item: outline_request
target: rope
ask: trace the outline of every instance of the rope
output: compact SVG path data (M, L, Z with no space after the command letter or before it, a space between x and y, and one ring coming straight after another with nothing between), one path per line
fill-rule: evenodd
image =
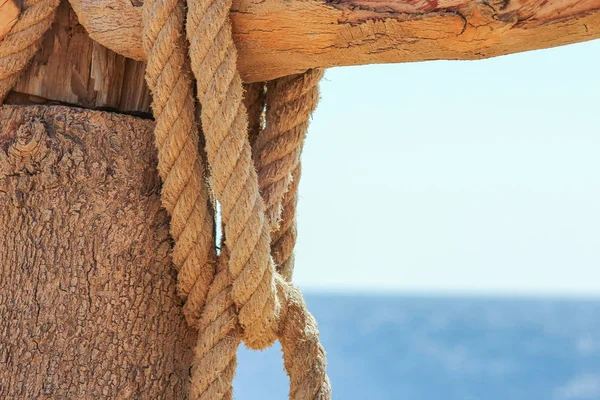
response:
M290 397L294 399L329 399L331 392L329 381L325 372L325 353L319 342L315 323L298 291L275 272L270 252L270 225L265 215L265 205L258 186L258 178L253 164L248 135L248 117L243 102L242 82L236 69L237 53L233 42L228 15L232 0L189 0L186 30L189 43L192 70L196 79L198 99L202 107L201 121L206 140L207 157L212 173L210 181L217 200L221 203L222 217L231 283L232 300L237 308L242 340L252 349L263 349L279 338L284 352L286 369L290 377ZM198 367L194 385L205 389L210 382L226 380L224 363L220 362L219 367L207 372ZM206 340L200 339L205 348L202 354L214 356L213 360L224 361L217 356L222 353L219 347L225 340L217 341L206 332L200 336L209 336ZM202 398L207 391L195 391L193 395ZM222 318L215 313L212 322ZM230 387L228 381L221 387Z
M216 199L220 202L226 245L230 252L229 269L232 279L232 294L234 302L239 309L239 321L242 328L242 337L247 346L253 349L262 349L272 344L276 338L275 327L279 304L275 295L274 280L275 269L270 254L270 230L264 216L265 207L258 188L258 180L251 156L251 151L247 136L248 126L246 110L242 103L243 94L242 83L236 68L237 54L233 41L228 15L232 0L194 0L188 2L187 35L190 46L190 54L192 69L196 78L198 99L202 107L201 121L206 140L206 154L212 173L210 180Z
M50 29L60 0L24 0L22 6L22 12L18 20L8 33L0 42L0 106L4 100L30 62L41 47L45 33Z
M323 70L314 69L301 74L276 79L267 85L267 99L266 128L262 130L254 145L255 165L258 171L260 190L267 206L267 214L272 230L272 255L278 271L287 281L291 281L294 263L293 250L296 240L296 220L297 192L300 176L300 168L299 163L310 116L316 107L319 95L318 84L323 75Z
M295 214L300 167L299 160L309 119L318 99L318 83L323 71L315 70L263 84L248 85L246 99L239 74L236 69L237 55L228 18L231 0L188 0L187 16L182 0L145 0L143 8L143 46L147 55L146 80L153 95L152 107L155 118L155 145L158 151L158 171L163 183L160 201L171 216L170 232L174 240L173 262L178 271L178 293L185 299L184 312L189 325L199 329L191 374L190 395L192 399L232 399L237 348L242 340L252 349L264 349L278 339L282 346L285 367L290 379L290 399L329 400L332 394L327 374L325 352L319 341L317 326L298 289L289 283L293 266L293 249L296 237ZM44 35L50 27L60 0L25 0L20 18L0 44L0 102L4 99L40 47ZM210 167L210 192L205 177L193 90L193 76L196 81L207 160ZM214 241L214 211L212 195L221 203L224 238L218 259ZM277 273L272 253L282 275ZM253 161L251 142L256 150Z
M172 255L174 264L178 271L178 292L186 300L184 312L189 324L193 326L197 323L213 279L216 260L213 231L214 217L211 211L208 189L204 179L204 169L198 149L199 139L195 116L195 106L191 81L191 72L186 57L186 41L182 33L185 19L184 4L178 0L145 0L143 11L143 45L148 57L146 80L153 95L152 109L156 120L155 133L155 144L158 150L158 170L163 182L161 197L162 203L171 216L171 234L175 242Z
M240 343L240 330L237 318L236 308L231 294L232 280L228 270L229 252L226 246L222 245L217 268L217 273L208 293L208 298L199 323L199 333L191 372L190 399L208 400L233 399L233 379L235 374L237 349Z
M282 277L278 275L276 281L279 295L285 297L282 315L279 336L284 358L284 365L290 379L290 385L289 398L295 400L329 400L331 396L331 386L326 371L326 357L324 349L320 343L317 325L313 316L307 311L305 302L299 290L285 281Z
M294 170L291 174L291 181L287 191L283 198L281 210L282 211L278 230L272 233L271 253L279 273L286 281L290 282L293 274L295 257L294 254L294 248L296 243L297 235L296 211L298 200L298 187L301 174L301 164L299 162Z
M264 82L244 84L244 88L245 94L243 103L247 110L248 116L248 139L251 146L253 146L265 123L265 115L264 115L266 96L266 86Z
M325 400L331 398L331 387L326 371L326 359L325 352L319 341L317 325L312 315L307 311L305 303L299 290L287 282L291 281L294 264L293 251L296 239L296 210L301 167L299 160L308 126L308 121L318 102L318 83L323 75L323 70L310 70L303 74L280 78L267 84L266 109L266 127L260 133L254 145L255 159L262 194L271 211L272 225L279 223L271 235L272 242L271 252L279 273L275 276L280 300L282 305L278 337L282 346L285 367L290 379L289 399L314 399Z
M267 89L267 123L266 127L259 136L254 146L255 162L259 178L259 187L267 208L266 214L272 231L277 231L281 212L281 202L291 180L291 173L299 161L310 116L314 110L318 101L318 83L324 72L318 68L302 74L281 78L269 83Z

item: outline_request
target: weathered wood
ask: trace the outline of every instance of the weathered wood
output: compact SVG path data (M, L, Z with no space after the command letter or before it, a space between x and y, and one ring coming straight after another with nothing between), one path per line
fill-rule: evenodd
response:
M20 14L20 10L21 0L0 0L0 40L9 32L12 27L17 21Z
M231 15L239 57L239 68L245 82L261 81L306 70L313 67L443 59L476 59L576 42L600 37L600 0L496 0L488 2L480 0L407 0L403 3L396 0L314 0L298 1L276 0L235 0ZM42 49L8 98L7 103L20 104L59 102L78 105L88 108L113 109L126 112L149 112L151 99L144 80L144 63L130 59L142 60L144 56L141 46L141 0L70 0L80 20L66 3L62 4L51 32L46 38Z
M318 67L447 59L480 59L511 53L550 47L600 38L600 0L311 0L300 1L278 0L234 0L231 14L236 42L239 52L239 69L245 82L266 80ZM81 21L93 39L119 53L138 60L144 59L141 41L141 0L70 0Z
M117 54L91 39L77 18L68 3L64 1L59 8L56 19L51 30L46 36L41 50L34 58L32 64L19 80L6 102L10 104L37 103L51 101L74 104L88 108L97 108L114 109L127 112L149 112L151 98L144 79L145 63L133 60Z
M161 206L151 121L117 114L58 106L2 106L0 113L0 399L186 399L195 334L187 326L182 315L181 302L176 293L175 274L170 257L169 218Z

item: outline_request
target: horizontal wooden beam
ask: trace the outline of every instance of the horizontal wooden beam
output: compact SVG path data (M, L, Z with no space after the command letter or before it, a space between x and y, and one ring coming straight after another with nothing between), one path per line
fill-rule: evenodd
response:
M600 38L600 0L326 0L234 0L231 15L236 43L239 51L239 69L245 82L261 81L300 72L313 67L320 67L449 59L480 59L517 52L551 47ZM118 53L142 61L145 57L141 44L141 0L70 0L82 24L93 39Z

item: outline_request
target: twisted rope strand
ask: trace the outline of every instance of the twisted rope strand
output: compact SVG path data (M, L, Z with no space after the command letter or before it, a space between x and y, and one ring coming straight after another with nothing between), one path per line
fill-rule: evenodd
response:
M232 383L236 366L236 351L242 338L252 348L265 348L277 338L281 341L286 369L290 377L290 398L300 400L330 400L331 388L325 370L325 353L319 341L316 323L298 290L276 273L271 254L271 228L277 226L283 204L282 230L274 235L279 262L292 262L291 249L295 240L295 209L300 168L299 159L309 115L314 109L318 95L316 87L321 71L315 71L271 83L271 113L267 118L271 127L263 131L264 85L255 87L255 93L250 96L252 129L248 132L248 114L242 101L243 91L240 77L236 70L236 53L227 16L232 0L191 0L187 18L187 36L190 46L191 66L197 81L198 96L203 107L201 121L206 133L207 158L213 172L211 180L217 199L221 202L225 239L215 272L214 219L209 191L204 179L204 168L198 147L199 137L196 123L190 66L186 58L186 42L184 36L185 8L181 0L146 0L143 9L143 46L148 58L146 79L153 96L152 106L156 121L155 142L158 152L158 170L163 182L161 202L171 216L171 234L175 241L173 261L178 270L178 293L186 299L184 313L189 324L199 329L190 388L191 399L233 399ZM60 0L25 0L23 14L0 45L0 102L4 98L39 48L44 35L50 27ZM259 190L259 178L253 165L250 141L257 137L257 164L263 173L260 179L263 195Z
M289 399L314 399L325 400L331 398L331 387L326 372L326 361L325 352L319 341L318 331L315 319L307 310L300 291L290 284L294 260L293 254L296 238L296 208L298 196L297 192L301 170L299 159L301 154L308 124L308 120L318 101L318 83L323 75L322 70L310 70L303 74L278 79L267 84L267 103L266 128L260 133L254 146L255 158L262 196L269 207L267 214L273 229L271 250L274 261L281 273L276 275L276 282L279 300L282 305L278 335L284 355L284 364L290 379Z
M217 274L201 303L188 311L199 330L189 396L194 399L231 399L237 347L242 338L249 347L262 349L279 337L284 350L286 368L290 377L290 397L294 399L330 399L330 386L325 370L325 354L319 342L314 318L308 313L300 293L275 272L270 253L270 225L265 216L265 205L259 190L257 173L254 168L248 134L248 116L244 106L241 80L236 70L236 52L231 36L231 28L227 17L231 0L192 0L189 4L187 19L187 36L190 47L191 66L197 81L198 98L202 106L201 122L205 133L207 159L212 171L210 180L216 197L220 202L224 227L224 243ZM156 145L159 151L159 171L164 181L163 203L172 215L172 233L177 246L187 232L196 232L186 225L187 220L175 220L175 212L188 216L197 210L208 209L208 196L200 185L195 189L196 197L186 198L188 187L201 182L202 170L196 145L198 140L193 120L194 109L181 38L183 27L183 7L175 0L151 0L144 4L144 46L148 54L147 81L155 97L153 107L156 118ZM173 259L185 263L192 258L176 248ZM180 285L183 294L191 290L189 285ZM287 108L303 111L296 102ZM212 222L203 225L212 234ZM290 129L304 124L299 120ZM194 238L207 237L199 233ZM197 243L191 239L182 243Z
M291 282L294 269L294 263L295 259L294 252L297 236L296 210L298 201L298 189L301 173L301 163L299 162L291 174L292 177L288 189L283 198L281 205L281 216L278 230L272 233L271 253L278 272L286 281Z
M143 11L143 45L147 55L146 79L153 96L152 106L156 121L155 132L155 144L158 150L158 169L163 182L161 197L163 205L171 216L171 234L174 240L173 261L178 271L178 292L186 300L184 311L189 324L193 326L197 323L215 273L216 255L213 233L214 222L208 189L204 179L204 169L198 149L199 138L195 117L195 109L189 64L186 59L186 42L183 34L185 15L184 4L178 0L145 0Z
M282 201L292 178L292 173L299 161L305 138L310 116L316 107L319 95L318 84L323 75L323 69L313 69L304 73L280 78L268 83L267 88L267 98L266 127L260 134L254 146L255 164L258 171L259 187L267 208L266 215L272 231L277 231L281 214Z
M24 71L40 48L45 34L50 28L54 19L60 0L25 0L22 5L22 12L18 20L8 33L0 42L0 106L23 72Z
M235 305L231 295L231 286L232 280L228 269L229 253L226 246L222 246L215 278L210 288L206 304L199 322L199 332L192 369L190 391L190 399L211 400L233 400L233 390L232 386L236 365L236 354L240 341L240 333Z
M243 84L245 93L243 101L248 113L248 139L251 147L253 146L265 123L265 117L264 113L265 109L266 91L266 86L264 82L245 84Z
M265 217L265 207L258 188L258 178L252 162L248 134L248 121L243 101L241 80L236 70L236 51L231 35L231 27L226 13L231 5L231 0L190 0L188 4L187 35L190 46L191 66L197 81L198 98L202 106L202 124L206 139L207 158L212 170L211 181L216 197L221 203L226 247L230 250L228 263L232 281L232 300L240 310L238 315L243 339L249 347L261 349L271 344L277 331L286 354L291 352L298 361L291 360L286 363L291 385L290 396L294 399L330 399L329 381L325 373L325 355L319 343L314 320L307 311L299 292L275 273L270 253L270 226ZM213 340L211 350L205 352L219 352ZM279 323L283 330L278 330L274 323ZM281 303L285 310L279 315Z
M302 150L310 116L316 107L319 95L318 84L323 75L323 70L315 69L301 74L280 78L268 84L267 91L267 126L260 134L254 146L255 165L258 170L259 184L262 195L268 207L267 214L272 228L271 239L271 251L277 270L287 281L291 281L294 265L294 257L293 253L297 237L296 212L298 197L297 193L301 170L299 161Z
M305 302L299 290L284 280L282 276L276 275L276 281L278 295L283 306L278 336L282 347L285 369L290 378L289 400L329 400L331 396L331 386L326 371L326 357L324 349L320 343L317 325L313 316L307 311Z
M275 297L274 276L275 270L270 254L270 231L264 217L264 204L258 189L258 179L253 165L248 137L247 112L242 102L243 96L242 82L236 68L237 52L233 42L228 14L232 0L190 0L188 4L187 29L192 69L196 78L198 98L202 107L201 121L206 139L206 153L212 173L210 181L216 197L221 204L225 243L230 252L229 268L232 278L232 297L239 310L239 321L243 331L243 340L250 348L261 349L271 345L276 338L274 330L279 306Z

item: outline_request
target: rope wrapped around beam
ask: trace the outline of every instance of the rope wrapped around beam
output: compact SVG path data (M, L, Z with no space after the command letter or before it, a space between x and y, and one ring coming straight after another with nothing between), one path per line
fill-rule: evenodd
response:
M24 0L22 6L22 11L17 22L12 27L8 34L0 41L0 106L11 89L16 83L21 74L28 66L35 55L40 49L45 35L50 28L54 19L60 0Z
M281 207L275 207L276 213L267 215L267 207L259 189L259 178L255 169L248 134L248 115L243 103L242 81L236 68L237 52L233 42L228 12L231 6L231 0L189 0L186 27L192 70L196 79L198 99L202 107L201 120L206 142L206 153L211 172L210 182L216 198L220 202L224 227L224 246L227 250L231 300L237 309L238 333L249 348L264 349L278 339L282 346L286 370L290 378L290 399L330 399L331 389L327 375L325 353L319 341L315 320L307 310L300 292L276 272L271 253L271 233L274 222L278 220ZM272 123L276 127L269 135L260 133L255 148L260 148L261 136L266 139L281 137L300 125L304 130L296 139L296 148L280 153L288 161L279 180L284 179L283 189L276 191L274 204L280 203L291 179L291 173L298 164L299 153L306 128L303 122L315 107L318 94L314 88L322 72L308 71L304 77L279 82L282 94L275 98L307 114L289 123L277 123L278 113L269 114L271 100L267 100L266 130ZM212 326L200 333L199 344L204 357L211 357L215 362L206 364L206 368L197 368L192 380L202 389L192 393L192 398L202 398L215 381L228 383L222 385L222 392L212 394L209 398L221 393L227 398L231 386L227 372L231 362L217 362L234 358L225 331L235 332L230 324L225 330ZM296 96L306 96L305 92L310 92L309 101L295 101ZM218 321L220 316L215 312L211 320ZM220 356L221 344L227 356ZM220 334L218 341L212 335L216 331ZM221 371L210 370L210 366L215 367Z
M146 80L153 95L152 109L156 120L155 143L158 153L158 170L163 182L161 201L171 217L170 231L174 240L173 261L178 271L178 292L185 299L184 312L189 325L199 330L189 392L191 399L232 399L237 349L242 340L251 349L265 349L278 339L282 346L285 368L290 378L289 399L331 399L331 387L327 376L325 351L320 344L316 321L308 311L300 291L290 283L293 267L293 249L296 238L295 216L301 153L310 115L318 103L318 83L323 74L323 70L315 70L265 83L249 85L246 98L237 67L237 52L232 39L229 12L232 0L188 0L187 4L181 0L145 0L143 8L143 46L148 59ZM60 0L25 0L20 18L0 44L0 104L39 49L45 34L50 28ZM220 203L224 235L219 256L215 244L215 200ZM201 130L196 121L197 105L193 95L194 81L201 110ZM200 149L200 132L204 133L207 169Z

